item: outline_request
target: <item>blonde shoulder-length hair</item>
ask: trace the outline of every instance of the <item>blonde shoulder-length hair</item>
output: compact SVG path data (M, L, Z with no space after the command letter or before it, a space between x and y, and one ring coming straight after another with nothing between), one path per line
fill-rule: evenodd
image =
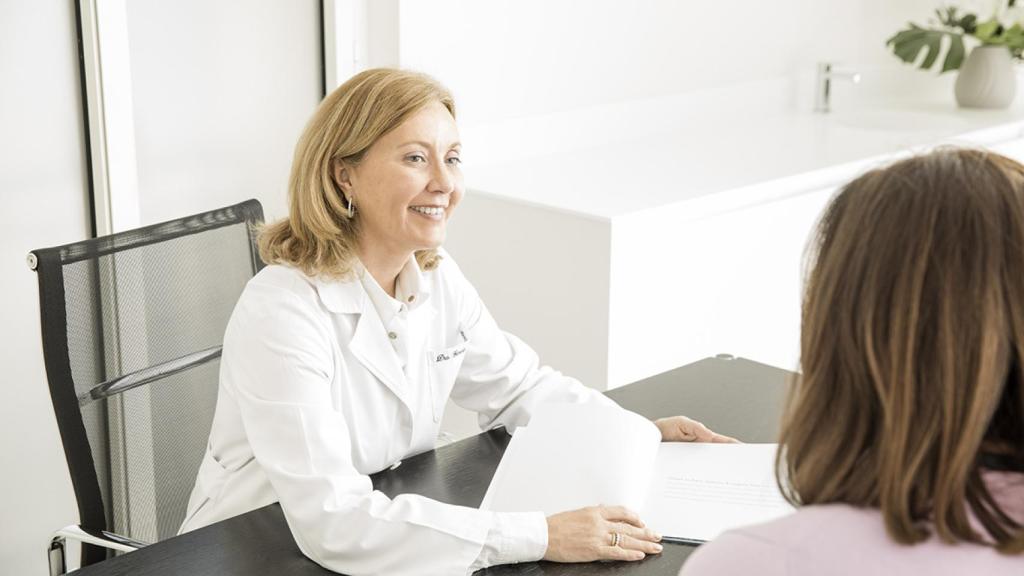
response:
M356 74L324 99L307 125L296 147L289 182L289 217L263 227L259 235L259 252L264 262L292 265L308 275L342 278L352 274L360 228L359 214L350 215L345 198L334 179L334 168L340 162L357 166L371 146L382 136L397 127L417 111L433 102L440 102L455 117L455 104L450 92L434 79L424 74L397 69L375 68ZM417 251L415 256L422 269L428 270L436 267L441 258L435 249Z
M802 504L841 503L880 510L890 537L906 545L923 541L935 532L941 540L983 543L1010 555L1024 553L1024 527L1001 508L981 472L999 460L997 469L1024 470L1024 183L1024 165L986 151L953 148L908 159L866 174L847 185L824 212L810 256L812 267L804 292L801 344L802 375L794 383L782 429L778 461L780 486L791 502ZM971 524L972 515L987 534L979 534Z

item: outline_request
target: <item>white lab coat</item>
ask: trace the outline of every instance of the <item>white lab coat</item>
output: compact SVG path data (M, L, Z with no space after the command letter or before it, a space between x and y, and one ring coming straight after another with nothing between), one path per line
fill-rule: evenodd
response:
M537 354L520 340L501 331L451 257L445 253L437 270L420 272L421 290L429 293L421 305L408 311L408 345L413 359L403 370L377 313L359 279L341 281L312 278L291 267L269 265L248 283L231 317L225 334L218 401L207 450L201 464L181 531L187 531L279 501L298 547L310 558L328 569L350 574L465 574L479 556L487 563L538 559L546 547L546 526L542 513L500 514L445 504L414 494L391 499L373 489L368 475L386 468L407 457L433 448L444 407L449 397L462 407L478 412L481 428L523 426L537 405L547 402L612 402L603 395L538 363ZM481 556L485 543L504 551Z

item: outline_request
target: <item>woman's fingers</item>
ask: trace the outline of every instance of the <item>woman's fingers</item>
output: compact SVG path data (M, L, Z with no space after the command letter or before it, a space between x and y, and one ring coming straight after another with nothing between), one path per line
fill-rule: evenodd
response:
M621 546L604 546L600 551L602 560L638 561L644 559L646 555L643 551L632 549L628 549Z
M619 533L625 536L629 536L635 539L656 543L661 541L661 536L654 531L648 528L640 528L624 523L615 523L610 526L610 531Z
M691 442L738 443L736 439L715 432L700 422L684 416L676 416L657 419L655 423L662 433L662 441Z
M623 535L620 539L619 546L625 549L639 551L645 554L659 554L662 550L662 545L656 542L644 539L639 539L629 535Z
M638 514L622 506L600 506L600 511L603 518L611 522L624 522L643 529L645 526Z
M701 442L722 443L740 443L738 440L732 437L717 433L708 428L702 423L696 421L692 421L692 425L686 433L693 441Z
M691 431L697 442L713 442L716 434L713 432L702 423L697 421L692 421Z

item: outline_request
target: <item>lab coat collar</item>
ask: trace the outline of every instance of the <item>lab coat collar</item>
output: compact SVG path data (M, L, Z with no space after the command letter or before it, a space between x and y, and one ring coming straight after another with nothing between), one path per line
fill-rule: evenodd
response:
M333 313L363 313L366 306L371 304L366 288L362 284L360 276L367 273L362 264L356 260L352 275L344 280L330 279L319 277L313 279L321 300L326 308ZM413 310L427 301L430 296L430 287L423 274L414 255L400 271L398 282L401 289L401 296L406 299L409 309ZM408 303L408 296L414 296L413 301Z
M406 379L388 339L387 333L382 324L359 277L365 270L358 263L354 268L353 274L343 279L334 279L317 276L313 281L321 301L327 310L335 314L354 314L359 316L355 321L355 328L348 346L354 357L394 394L409 410L413 409L406 388Z
M368 303L368 298L357 276L353 276L342 280L325 278L317 276L313 281L321 301L330 312L337 314L361 314ZM353 274L363 273L358 271Z
M414 410L407 389L407 379L391 345L385 328L358 276L342 280L334 280L317 277L314 281L321 301L330 312L337 314L359 314L349 345L352 354L379 380L396 395L409 411ZM436 312L432 306L417 306L415 310L410 306L409 338L416 349L421 348L426 335L426 325L431 322ZM425 300L429 292L425 290L427 284L423 279L414 257L411 264L402 270L414 275L418 293L416 300ZM355 267L355 274L365 274L365 270L360 264Z

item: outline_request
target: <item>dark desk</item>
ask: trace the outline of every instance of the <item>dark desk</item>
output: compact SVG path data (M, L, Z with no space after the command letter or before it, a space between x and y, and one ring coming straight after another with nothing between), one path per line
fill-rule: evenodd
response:
M612 391L607 394L624 407L651 418L682 414L700 420L715 430L747 441L774 442L789 372L746 360L711 358ZM243 574L306 575L332 574L305 558L294 543L278 504L274 504L85 568L76 573L82 576L115 575L173 575L194 576ZM475 507L480 503L510 438L501 430L481 434L404 461L398 469L373 475L373 486L392 497L404 493L416 493L449 503ZM667 543L662 554L634 563L557 564L544 562L496 567L477 573L483 575L531 574L540 575L644 574L675 576L693 547Z

